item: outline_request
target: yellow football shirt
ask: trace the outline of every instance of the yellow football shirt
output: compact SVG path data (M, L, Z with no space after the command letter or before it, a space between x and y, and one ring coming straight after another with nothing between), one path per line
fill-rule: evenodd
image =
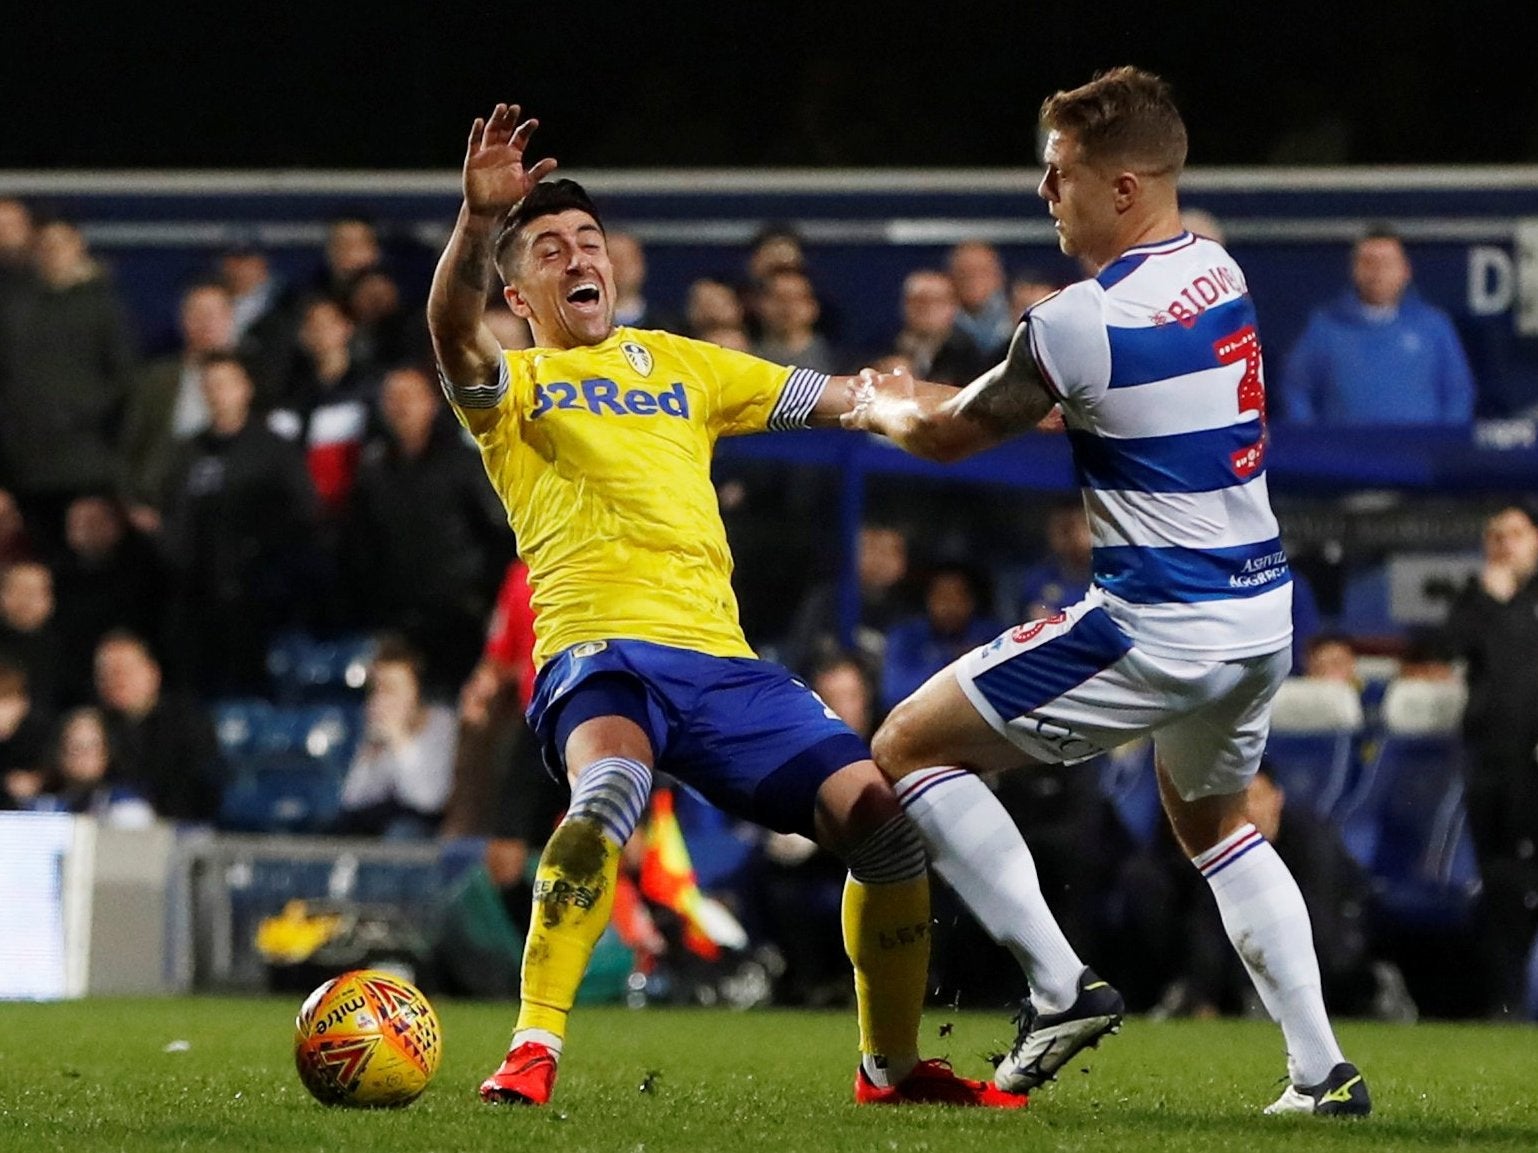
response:
M620 328L600 344L567 350L531 349L505 353L506 376L494 386L463 388L444 384L457 414L479 446L489 478L505 506L531 579L538 665L571 644L608 639L641 639L721 656L754 656L741 630L731 576L733 565L709 470L717 437L803 425L827 378L822 373L774 365L758 358L669 333Z

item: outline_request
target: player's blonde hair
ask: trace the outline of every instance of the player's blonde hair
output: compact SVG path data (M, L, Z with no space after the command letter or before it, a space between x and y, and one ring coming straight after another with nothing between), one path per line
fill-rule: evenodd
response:
M1039 115L1042 127L1073 135L1090 164L1124 166L1144 174L1177 176L1183 167L1188 145L1186 129L1166 81L1154 74L1129 65L1096 74L1091 81L1073 90L1059 91L1044 101Z

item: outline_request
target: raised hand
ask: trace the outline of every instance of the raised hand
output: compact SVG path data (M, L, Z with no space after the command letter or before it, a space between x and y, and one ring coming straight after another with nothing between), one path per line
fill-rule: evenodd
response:
M547 158L526 169L523 162L525 150L538 121L533 119L519 122L519 105L498 104L488 119L477 118L470 132L463 171L463 188L466 207L472 215L501 217L507 214L542 179L558 167L555 159Z

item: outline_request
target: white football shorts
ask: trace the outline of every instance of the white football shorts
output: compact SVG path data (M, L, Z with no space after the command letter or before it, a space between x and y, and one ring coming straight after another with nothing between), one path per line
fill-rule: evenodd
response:
M1050 618L1019 625L960 658L953 667L961 688L978 712L997 732L1038 762L1074 764L1142 737L1151 736L1158 756L1185 800L1243 790L1257 770L1268 736L1273 696L1291 668L1291 649L1232 660L1191 661L1150 655L1136 648L1092 592L1089 598Z

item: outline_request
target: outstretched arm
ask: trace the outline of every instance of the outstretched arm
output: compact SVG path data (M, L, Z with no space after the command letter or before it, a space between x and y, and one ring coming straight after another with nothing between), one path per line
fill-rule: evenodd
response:
M962 389L917 380L905 373L876 374L868 369L852 381L850 411L840 418L843 427L883 433L911 454L947 463L991 447L1038 425L1051 411L1057 400L1041 374L1029 347L1028 323L1017 328L1005 360Z
M462 387L485 386L495 382L502 353L500 345L482 319L494 272L494 244L505 217L533 187L556 167L555 159L545 159L525 170L522 157L538 121L530 119L519 124L519 105L498 104L488 119L477 119L471 129L463 169L463 202L454 229L435 270L427 306L429 327L438 361L449 380Z

